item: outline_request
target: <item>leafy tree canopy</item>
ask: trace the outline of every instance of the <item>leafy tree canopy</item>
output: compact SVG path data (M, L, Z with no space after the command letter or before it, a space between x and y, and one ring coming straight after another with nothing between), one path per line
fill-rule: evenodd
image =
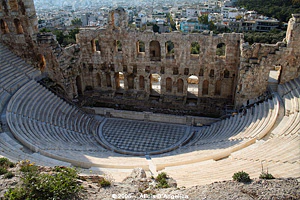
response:
M300 13L300 0L238 0L237 2L237 6L244 7L249 10L254 10L261 14L265 15L269 17L273 17L277 19L282 22L287 22L291 18L291 14L298 13Z

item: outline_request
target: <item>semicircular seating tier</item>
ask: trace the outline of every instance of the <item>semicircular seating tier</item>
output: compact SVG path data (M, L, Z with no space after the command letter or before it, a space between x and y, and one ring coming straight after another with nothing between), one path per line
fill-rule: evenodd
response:
M300 77L299 77L289 82L281 85L280 84L278 90L280 97L281 95L283 105L280 110L282 110L281 114L279 115L275 125L268 135L251 145L232 153L226 158L217 161L212 159L205 161L196 163L165 167L164 171L174 178L179 180L177 184L187 186L210 183L215 181L219 181L221 176L223 180L230 180L233 173L243 170L250 174L251 177L258 177L262 171L267 172L267 171L276 177L300 177L300 171L300 115L299 111L300 105ZM184 179L178 177L186 177Z
M300 101L300 83L299 78L279 86L278 93L273 93L272 97L263 102L258 103L242 112L208 126L200 127L193 127L174 125L170 130L166 138L161 137L161 141L168 140L169 145L159 147L158 142L151 143L151 137L160 137L154 134L150 137L132 137L131 133L139 134L145 132L143 127L153 125L152 132L166 125L130 120L113 119L101 117L96 119L63 100L35 81L40 73L0 44L1 77L0 84L0 111L3 127L0 126L0 157L4 156L16 161L24 159L29 159L38 164L50 166L56 165L79 166L96 170L113 172L116 176L123 176L117 170L124 170L141 167L154 173L163 170L176 179L179 184L186 186L209 183L222 180L230 179L234 172L243 170L249 172L251 176L257 176L261 171L261 164L277 177L300 176L299 141L300 117L299 113ZM137 152L162 150L167 148L168 152L161 151L159 155L143 156L133 156L117 153ZM115 134L120 132L127 134L126 138L121 134ZM169 133L176 132L173 139Z

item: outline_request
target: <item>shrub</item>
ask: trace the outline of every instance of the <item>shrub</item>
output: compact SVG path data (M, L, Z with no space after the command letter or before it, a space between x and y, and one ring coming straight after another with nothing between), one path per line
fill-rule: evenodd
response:
M38 170L38 166L34 165L34 163L32 163L28 160L24 160L26 161L21 161L20 166L20 171L25 173L26 172L36 173Z
M5 199L31 199L35 200L40 199L46 200L59 199L70 199L74 197L82 190L82 186L77 184L77 179L78 175L76 170L71 168L60 168L62 169L55 168L51 174L42 173L41 175L38 171L34 171L28 170L30 171L24 173L21 179L23 183L21 187L17 187L13 189L8 190L5 194Z
M109 187L111 185L110 181L107 180L103 178L103 179L99 181L99 185L102 187Z
M26 192L25 188L19 188L17 187L13 189L12 188L8 188L10 189L4 194L4 200L20 200L25 199L26 193Z
M5 167L6 168L10 167L11 168L15 166L16 165L7 158L0 158L0 167Z
M167 174L164 172L160 172L162 173L158 174L157 178L156 176L156 181L158 181L158 182L164 179L167 179Z
M10 179L14 177L15 175L11 172L10 171L4 175L5 180L6 179Z
M240 182L247 183L247 182L251 182L251 180L248 173L241 171L240 172L234 173L233 177L232 175L233 180Z
M267 172L262 172L259 177L261 179L275 179L275 177L271 174Z
M161 179L158 183L156 187L159 188L169 188L169 187L168 183L166 179Z
M6 174L8 172L6 168L2 167L0 167L0 175Z
M155 187L160 188L169 188L169 186L167 180L167 174L164 172L163 172L159 174L158 175L155 180L158 182L157 186Z

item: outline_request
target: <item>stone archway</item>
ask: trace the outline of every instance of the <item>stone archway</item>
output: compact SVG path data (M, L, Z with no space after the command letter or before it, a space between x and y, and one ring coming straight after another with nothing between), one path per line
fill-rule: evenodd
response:
M198 92L199 78L197 76L193 75L189 76L191 77L188 77L187 81L188 85L187 92L188 92L188 96L193 96L198 97Z
M160 61L161 59L161 50L160 43L157 41L151 41L150 44L150 60L153 61Z
M178 79L177 82L177 93L178 93L182 94L183 92L184 83L182 79Z
M166 79L166 92L172 92L172 84L173 86L172 82L173 82L171 78L169 77L167 78Z

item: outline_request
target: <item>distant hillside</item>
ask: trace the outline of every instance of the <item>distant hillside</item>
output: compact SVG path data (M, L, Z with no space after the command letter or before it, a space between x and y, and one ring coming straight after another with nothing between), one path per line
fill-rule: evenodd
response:
M249 10L254 10L261 14L268 16L268 17L272 17L276 18L282 22L288 22L289 18L291 18L291 14L298 13L300 13L300 0L238 0L237 2L237 6L242 7L244 7Z

